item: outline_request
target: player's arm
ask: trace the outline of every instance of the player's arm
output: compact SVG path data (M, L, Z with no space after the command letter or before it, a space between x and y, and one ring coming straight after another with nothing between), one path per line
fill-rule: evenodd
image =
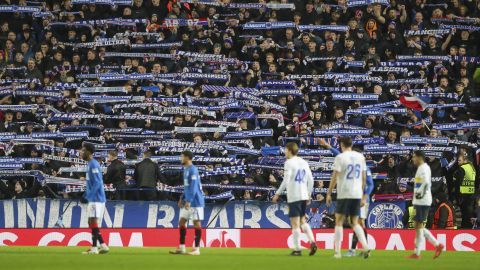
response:
M90 170L89 183L90 181L90 189L88 189L85 193L85 197L88 201L92 201L95 195L96 194L100 193L100 192L103 187L103 181L101 172L99 167L92 167Z
M373 192L374 186L373 178L371 172L369 168L367 168L366 177L366 185L364 190L364 194L366 194L368 196Z
M307 175L306 173L307 181L307 189L309 194L312 194L314 186L314 180L312 172L309 167L308 169L307 167Z
M92 185L92 190L94 194L99 193L103 188L103 182L101 168L99 167L94 167L96 168L92 168Z
M186 204L190 204L193 198L193 188L194 184L192 180L192 174L189 174L189 177L186 182L184 189L183 200L185 203Z
M321 139L320 142L320 146L329 150L330 150L330 151L334 157L340 154L340 151L337 149L333 147L324 140L326 139Z
M331 195L337 183L337 171L335 170L333 170L330 182L329 188L327 192L326 201L327 206L331 206L330 205L332 201Z
M274 196L272 199L272 202L276 203L278 200L280 195L282 195L286 190L287 185L292 173L288 161L287 161L284 166L284 175L283 180L281 183Z
M330 182L329 188L327 192L326 200L327 206L331 206L330 205L332 201L331 195L333 191L337 184L337 177L338 173L342 171L342 162L340 158L339 157L341 156L336 156L334 162L333 166L333 170Z
M418 199L422 199L426 192L427 181L425 180L425 176L423 172L417 177L415 177L415 184L416 188L415 193L415 197Z
M200 176L197 169L195 169L194 172L191 177L191 184L192 198L194 198L202 194L202 190L200 189L200 185L201 186L199 182L200 180Z

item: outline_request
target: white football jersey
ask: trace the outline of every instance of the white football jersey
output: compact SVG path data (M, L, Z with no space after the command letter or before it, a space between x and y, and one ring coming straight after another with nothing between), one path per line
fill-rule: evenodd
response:
M279 188L276 193L278 195L282 195L286 189L287 193L287 200L289 203L293 202L306 200L310 200L313 189L313 176L308 163L303 159L297 156L295 156L286 160L284 167L284 175L283 180Z
M363 195L363 174L366 170L366 164L365 157L361 153L354 151L347 151L336 156L334 162L333 168L337 173L337 184L336 188L337 192L337 199L361 199Z
M431 185L431 170L428 164L424 163L418 167L416 173L414 181L414 193L413 200L412 204L422 206L431 206L432 202ZM423 198L417 200L415 194L423 194Z

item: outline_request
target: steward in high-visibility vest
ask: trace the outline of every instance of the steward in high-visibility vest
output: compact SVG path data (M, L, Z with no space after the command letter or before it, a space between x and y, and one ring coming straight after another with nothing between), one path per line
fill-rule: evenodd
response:
M440 193L436 199L438 206L435 211L433 220L432 229L454 229L456 228L454 220L455 219L454 214L454 210L452 206L448 203L447 195L444 193Z
M415 210L413 206L414 205L412 205L408 207L408 215L409 213L408 220L408 229L412 229L414 228L414 224Z
M456 196L462 213L462 228L472 228L471 217L473 217L473 202L472 198L475 192L475 187L476 173L475 168L465 155L458 155L458 161L459 167L454 174Z
M474 167L471 163L467 163L460 166L464 171L464 177L460 184L459 189L459 193L463 195L471 195L475 193L475 186L476 172Z

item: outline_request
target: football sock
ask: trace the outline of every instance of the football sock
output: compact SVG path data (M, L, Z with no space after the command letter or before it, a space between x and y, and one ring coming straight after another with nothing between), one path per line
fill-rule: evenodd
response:
M293 241L294 250L296 251L300 251L301 249L300 244L300 240L301 230L297 228L298 229L292 229Z
M353 229L355 233L357 236L359 242L361 243L363 251L364 250L368 250L368 247L366 238L365 233L362 227L358 224L356 224Z
M418 229L416 230L415 245L415 253L416 255L420 255L421 251L421 247L423 243L424 239L423 229Z
M307 223L305 223L301 225L301 228L303 231L307 236L310 242L310 243L314 243L315 241L315 239L311 228L309 224Z
M341 250L341 244L343 237L343 227L341 226L335 226L334 240L335 246L335 253L339 254Z
M352 238L351 249L351 250L355 250L357 246L358 240L358 238L356 234L354 233Z
M430 243L436 247L440 244L439 243L437 240L428 229L424 228L423 231L425 237L429 242Z
M94 228L90 229L92 230L92 245L93 247L97 247L97 236L95 232Z
M197 249L200 245L201 235L202 233L201 228L195 228L195 246Z
M179 230L180 232L180 245L184 245L185 243L186 231L186 227L184 226L180 226Z
M104 241L99 229L100 228L92 228L92 236L95 235L96 239L100 244L104 244Z

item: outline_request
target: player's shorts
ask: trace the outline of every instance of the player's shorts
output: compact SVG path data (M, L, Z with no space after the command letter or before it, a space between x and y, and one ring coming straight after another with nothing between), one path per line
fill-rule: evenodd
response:
M194 221L199 220L203 220L204 218L204 208L202 207L190 207L188 210L184 208L181 208L180 211L180 215L179 213L180 218L182 218L186 220L192 220Z
M299 201L288 203L289 209L289 217L302 217L306 215L306 211L307 201L303 200L304 201Z
M429 214L430 206L428 206L414 205L415 212L415 216L413 218L414 221L423 223L424 222L427 220Z
M335 213L340 214L347 216L353 217L354 216L360 216L361 200L362 199L338 199L336 205Z
M89 202L87 206L88 217L91 218L103 218L104 213L105 209L105 203L101 202Z
M369 203L367 203L362 207L360 209L360 216L358 216L362 219L366 219L367 217L368 212L369 208Z

